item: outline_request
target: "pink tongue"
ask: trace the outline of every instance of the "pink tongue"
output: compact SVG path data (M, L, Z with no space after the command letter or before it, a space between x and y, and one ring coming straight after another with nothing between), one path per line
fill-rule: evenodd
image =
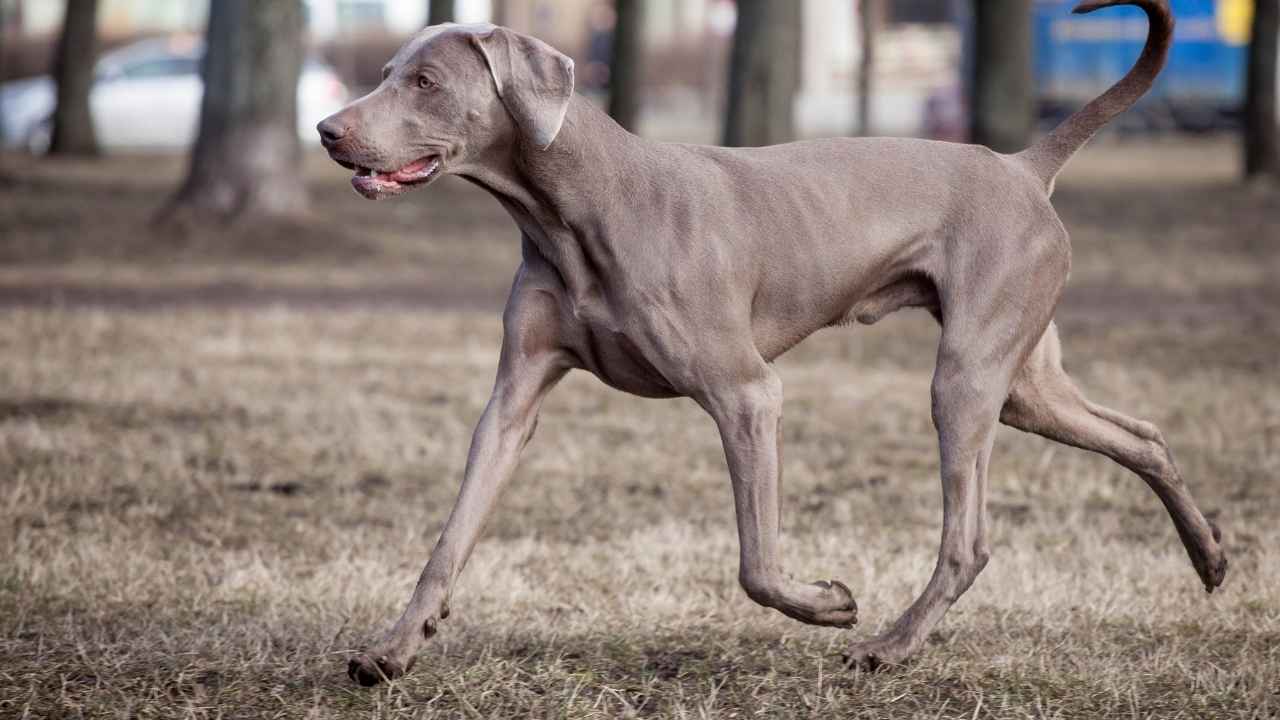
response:
M414 162L392 173L384 173L377 176L380 179L402 182L413 180L417 174L428 166L430 162L430 158L425 158Z
M426 168L430 161L430 158L424 158L400 169L397 173L398 174L408 175L415 174Z

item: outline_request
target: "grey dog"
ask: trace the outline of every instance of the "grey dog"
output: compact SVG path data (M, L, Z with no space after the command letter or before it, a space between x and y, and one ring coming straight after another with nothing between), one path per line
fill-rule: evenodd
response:
M1209 592L1223 582L1227 564L1217 530L1196 507L1157 427L1088 401L1064 371L1053 315L1071 266L1069 238L1050 201L1056 175L1094 134L1148 91L1165 62L1175 22L1165 0L1090 0L1075 12L1128 4L1144 8L1151 22L1147 43L1134 68L1117 84L1021 154L1004 155L979 146L904 139L830 139L762 148L734 149L653 142L628 133L574 93L573 62L537 39L489 24L427 27L404 45L384 68L380 86L317 126L331 159L354 171L353 186L368 199L393 196L453 173L487 190L507 209L522 233L522 259L503 315L504 334L495 386L474 434L460 494L403 615L378 643L349 662L350 677L365 685L401 676L450 610L451 590L535 426L540 403L569 369L585 369L618 390L646 397L691 397L717 422L731 475L740 544L740 582L750 599L806 623L847 628L858 619L853 593L841 582L800 583L785 573L779 551L779 462L782 385L770 362L821 328L856 322L870 324L903 307L925 307L942 326L932 392L932 418L938 434L944 512L939 556L928 586L886 633L851 645L846 659L866 669L904 661L975 579L989 559L986 505L987 469L998 422L1105 455L1139 475L1163 502L1204 586Z

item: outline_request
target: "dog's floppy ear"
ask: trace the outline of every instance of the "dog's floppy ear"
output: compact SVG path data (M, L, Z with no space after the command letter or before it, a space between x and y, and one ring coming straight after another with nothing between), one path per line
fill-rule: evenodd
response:
M502 27L495 27L492 31L473 35L472 40L485 60L493 79L499 96L521 132L541 150L551 145L561 129L574 88L574 63L571 59L540 40L519 34Z

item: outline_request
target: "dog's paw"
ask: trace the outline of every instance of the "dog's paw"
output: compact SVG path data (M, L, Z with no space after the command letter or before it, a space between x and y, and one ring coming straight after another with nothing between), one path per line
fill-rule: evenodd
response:
M812 624L840 627L851 627L857 623L858 615L858 605L851 591L844 583L834 579L830 581L819 581L812 584L823 591L824 600L827 607L815 614Z
M908 651L901 643L888 638L874 638L869 640L853 644L846 652L841 655L841 660L846 668L855 669L865 672L872 672L883 671L902 664L909 655Z
M816 582L811 584L790 583L785 592L768 604L793 619L813 625L848 628L857 623L858 606L849 588L838 580Z
M412 656L407 663L402 664L384 655L372 656L367 653L361 653L351 658L348 664L348 676L361 686L369 687L396 680L404 676L414 665L416 658Z

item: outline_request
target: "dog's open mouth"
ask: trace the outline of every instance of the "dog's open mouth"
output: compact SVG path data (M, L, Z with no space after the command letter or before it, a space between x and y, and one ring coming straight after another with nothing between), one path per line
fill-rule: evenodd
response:
M360 166L352 166L356 173L352 180L352 184L356 191L367 199L380 199L400 194L429 182L437 176L441 169L441 157L432 155L422 158L397 170L386 172Z

